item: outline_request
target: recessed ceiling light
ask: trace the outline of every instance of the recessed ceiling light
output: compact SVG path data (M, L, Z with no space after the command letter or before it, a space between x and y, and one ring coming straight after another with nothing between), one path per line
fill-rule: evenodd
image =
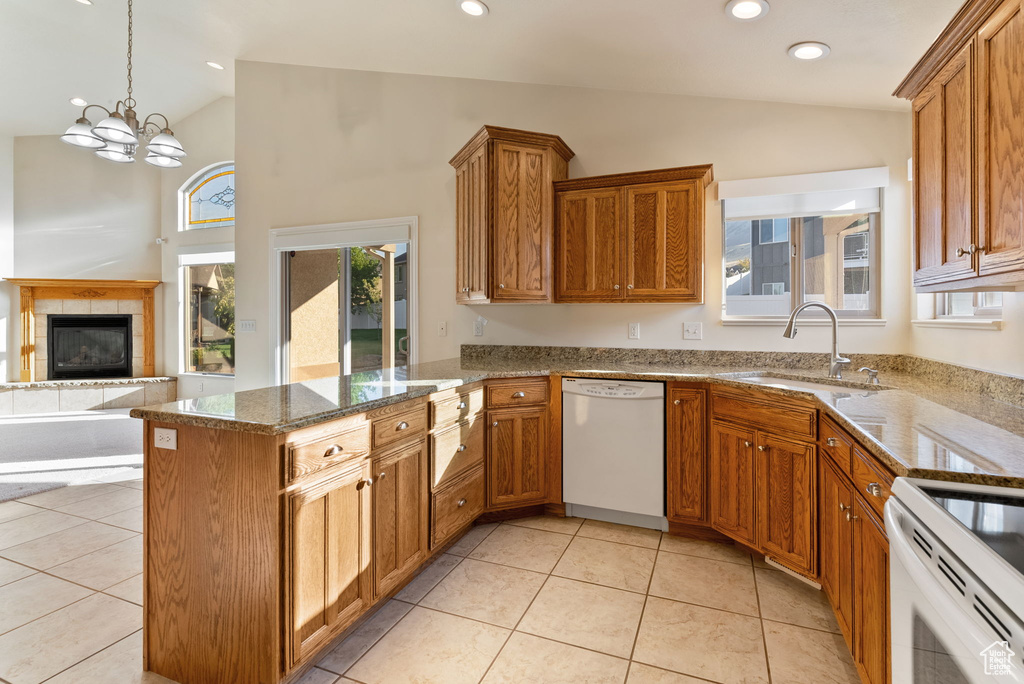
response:
M479 0L460 0L459 5L462 11L472 16L478 17L488 14L488 6Z
M71 104L77 107L85 107L88 103L84 98L78 97L72 97L69 101Z
M823 43L810 41L798 43L789 48L788 53L791 57L800 60L808 61L820 59L829 55L830 51L829 46Z
M225 67L218 63L211 61L206 61L206 64L212 68L218 70L223 70L226 68Z
M742 21L751 21L763 17L769 11L769 3L765 0L730 0L726 6L727 13L733 18Z
M94 3L90 0L77 0L80 4L87 5L91 5Z

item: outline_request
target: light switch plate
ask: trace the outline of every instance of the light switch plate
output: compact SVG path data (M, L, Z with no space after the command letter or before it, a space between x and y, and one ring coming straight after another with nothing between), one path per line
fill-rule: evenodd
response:
M177 433L177 429L159 428L154 428L154 446L161 449L176 450Z
M256 320L239 320L237 327L238 332L256 332Z
M640 339L640 333L639 322L635 323L629 323L628 328L628 338L631 339L636 340Z
M688 322L684 323L683 334L683 338L687 340L702 340L702 323L698 322Z

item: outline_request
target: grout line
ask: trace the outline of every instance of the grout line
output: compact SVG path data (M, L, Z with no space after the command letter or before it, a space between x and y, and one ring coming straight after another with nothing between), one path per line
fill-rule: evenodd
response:
M764 658L767 671L768 679L769 684L772 684L771 667L764 625L764 619L761 604L760 593L758 587L756 576L756 570L752 564L751 569L754 576L754 587L755 595L758 611L758 625L761 632L764 651Z
M90 590L92 593L75 600L67 604L54 609L44 614L38 616L26 622L11 628L3 632L0 632L0 635L5 635L22 628L57 612L89 598L98 593L94 590Z
M13 560L2 555L5 552L15 547L8 547L0 551L0 558L11 562L15 562L26 567L28 567L38 572L42 572L48 574L46 571L66 564L92 554L108 549L113 546L129 541L142 534L140 533L134 533L133 535L99 548L93 549L93 550L55 564L44 569L42 568L36 568L26 563ZM44 535L44 537L41 537L26 543L30 543L44 539L48 535ZM75 529L81 525L66 529ZM116 529L125 529L123 528L118 528L114 526L110 526ZM58 534L61 532L53 533L54 534Z
M771 622L774 624L786 625L786 626L809 630L834 636L843 636L841 631L831 631L831 630L807 626L790 622L786 622L782 620L766 618L762 616L761 619L764 622Z
M98 651L87 656L64 669L52 675L42 682L50 681L54 678L87 660L92 657L116 645L142 631L142 627L102 648Z

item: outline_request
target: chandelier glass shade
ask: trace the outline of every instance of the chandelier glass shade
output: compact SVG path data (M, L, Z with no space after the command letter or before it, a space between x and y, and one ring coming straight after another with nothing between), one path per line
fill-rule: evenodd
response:
M182 165L180 159L186 155L184 148L171 131L167 117L158 113L150 114L140 123L135 110L136 103L133 97L132 76L133 21L132 0L128 0L127 98L117 102L112 111L98 105L88 105L83 110L81 116L59 139L71 145L93 150L98 157L117 163L131 163L135 161L135 155L142 140L147 141L145 162L160 168L176 168ZM94 127L85 114L91 107L103 110L106 116ZM152 121L155 116L163 120L163 127Z

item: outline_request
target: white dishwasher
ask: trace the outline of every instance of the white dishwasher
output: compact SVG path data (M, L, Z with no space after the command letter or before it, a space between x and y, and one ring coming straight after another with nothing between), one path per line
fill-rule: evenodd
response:
M563 446L563 497L568 515L666 530L665 503L664 383L596 379L562 378Z

